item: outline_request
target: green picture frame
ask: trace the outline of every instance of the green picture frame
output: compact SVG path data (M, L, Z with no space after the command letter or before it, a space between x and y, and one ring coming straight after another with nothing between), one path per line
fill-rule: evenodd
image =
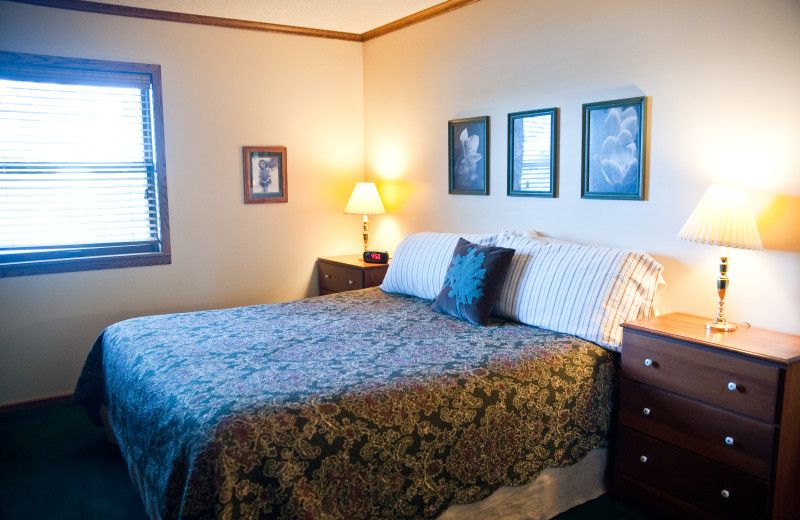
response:
M489 123L489 116L475 117L448 121L448 146L449 164L448 185L450 194L489 195Z
M557 197L558 185L558 154L559 108L549 108L517 112L508 114L508 157L507 196L545 197L552 198Z
M646 195L646 109L646 97L631 98L583 104L582 176L581 197L587 199L644 200Z

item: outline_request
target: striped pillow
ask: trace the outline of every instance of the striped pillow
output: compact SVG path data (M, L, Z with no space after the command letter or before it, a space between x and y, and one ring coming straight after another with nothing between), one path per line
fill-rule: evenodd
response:
M516 251L495 308L495 314L527 324L575 335L614 350L619 350L622 332L620 324L652 313L655 294L662 266L647 254L634 251L566 243L548 243L524 237L508 237L500 240L498 246L512 248Z
M486 246L494 246L497 240L497 234L465 234L423 232L407 235L397 247L390 263L385 277L380 287L384 292L405 294L431 300L435 300L443 286L446 274L459 238L463 238L473 243Z

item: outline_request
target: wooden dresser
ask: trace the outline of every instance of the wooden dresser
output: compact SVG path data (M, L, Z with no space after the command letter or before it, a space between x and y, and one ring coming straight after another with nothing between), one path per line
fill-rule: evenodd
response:
M800 519L800 337L746 326L725 334L704 329L705 318L676 313L623 324L621 387L612 490L614 498L675 519Z
M320 291L321 295L377 286L382 283L389 264L375 264L365 263L359 254L341 255L343 256L322 257L318 258L318 274Z

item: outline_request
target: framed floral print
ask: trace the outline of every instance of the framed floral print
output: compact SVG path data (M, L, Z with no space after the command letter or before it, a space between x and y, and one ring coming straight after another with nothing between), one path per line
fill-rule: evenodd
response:
M583 113L582 198L632 200L643 200L645 192L645 119L646 115L645 96L618 100L584 104Z
M449 194L464 194L489 195L488 167L489 161L489 116L471 118L448 121L449 169Z

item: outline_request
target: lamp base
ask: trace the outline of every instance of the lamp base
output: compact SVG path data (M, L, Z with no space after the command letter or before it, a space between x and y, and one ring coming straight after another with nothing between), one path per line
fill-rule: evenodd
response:
M705 328L709 330L716 331L727 332L735 330L738 326L736 324L725 321L720 322L716 321L706 322Z
M736 324L731 323L726 320L724 307L725 305L725 296L729 281L727 276L728 266L727 257L720 257L720 274L717 281L717 285L719 300L719 305L718 314L713 321L705 323L705 328L709 330L727 332L735 330L737 328Z
M362 234L364 246L365 253L368 249L368 239L369 233L368 228L369 230L368 221L368 217L367 215L363 215L363 230Z

